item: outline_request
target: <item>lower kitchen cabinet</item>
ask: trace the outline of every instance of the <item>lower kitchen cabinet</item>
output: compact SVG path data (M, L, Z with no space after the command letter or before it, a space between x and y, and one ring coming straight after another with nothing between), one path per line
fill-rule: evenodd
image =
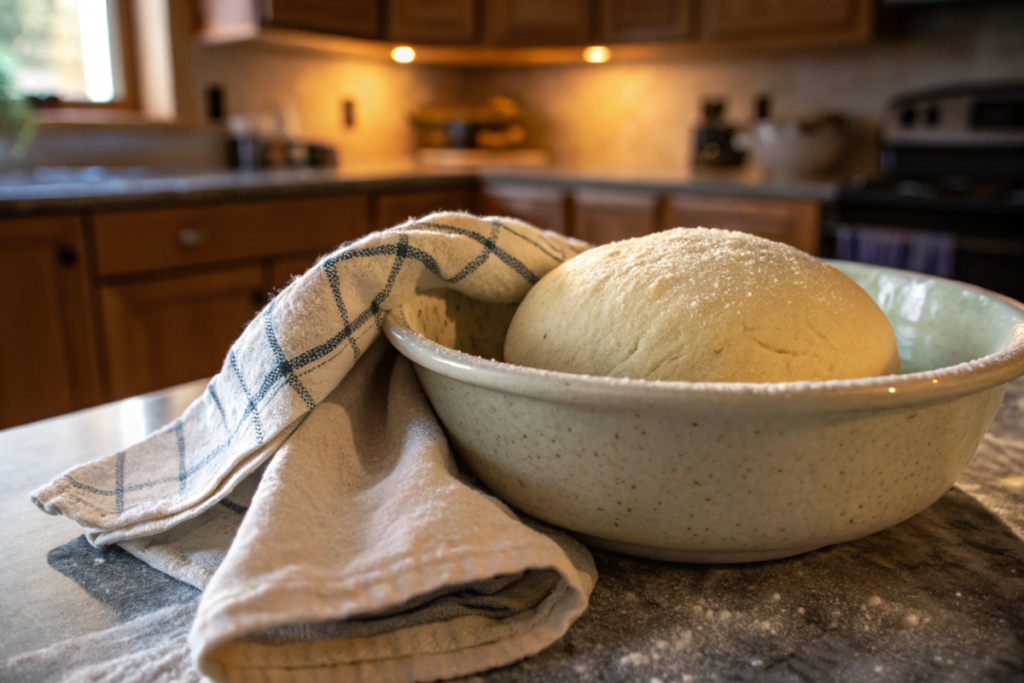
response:
M295 199L254 201L154 209L100 212L92 216L98 276L103 277L274 256L283 253L320 249L327 251L341 243L365 235L369 226L369 199L366 194L356 193L336 196Z
M485 183L481 188L479 211L482 215L505 216L517 218L535 226L563 234L567 234L569 215L569 200L566 194L560 189L547 186L537 186L514 183Z
M302 255L276 259L271 265L269 277L271 295L275 294L288 285L294 278L303 274L314 265L321 254L316 252Z
M218 372L231 345L266 301L263 268L257 265L199 274L192 274L131 283L100 286L104 338L112 399L118 399L209 376Z
M815 202L789 200L687 195L674 195L670 199L666 208L663 228L686 227L712 227L746 232L794 246L812 254L819 254L820 247L821 205Z
M574 194L574 222L571 235L596 245L645 235L660 229L663 221L664 201L656 194L642 191L608 190L581 190Z
M391 192L378 194L375 201L376 215L373 225L373 230L383 230L407 221L410 217L419 217L437 211L447 210L452 211L459 210L474 211L476 203L473 190L469 188L461 189L400 192Z
M101 391L93 329L93 318L86 271L81 219L74 215L0 220L0 311L4 330L0 337L0 429L52 416L101 402Z

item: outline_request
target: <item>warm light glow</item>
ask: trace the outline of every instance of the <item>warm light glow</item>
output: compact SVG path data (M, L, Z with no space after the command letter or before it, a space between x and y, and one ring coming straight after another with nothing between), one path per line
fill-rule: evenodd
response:
M586 62L596 64L608 62L611 57L611 50L605 46L589 46L583 50L583 58Z
M888 389L889 393L894 393L896 392L896 388L892 387L891 387Z
M114 99L114 88L106 0L77 0L86 95L91 102L108 102Z
M932 382L933 384L937 384L939 380L937 379L933 379Z
M400 46L394 48L391 52L391 56L394 61L401 63L409 63L415 60L416 54L414 48L407 46Z

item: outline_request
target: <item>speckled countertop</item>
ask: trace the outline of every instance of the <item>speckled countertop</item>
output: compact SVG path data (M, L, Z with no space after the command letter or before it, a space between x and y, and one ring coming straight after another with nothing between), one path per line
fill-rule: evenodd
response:
M160 171L143 167L74 169L60 168L1 172L0 177L0 216L67 212L296 197L371 190L412 190L461 185L481 181L540 184L567 190L590 189L624 189L657 193L681 192L729 196L768 197L826 202L838 195L839 183L806 181L770 182L751 171L708 173L647 173L635 170L609 169L574 170L553 168L454 170L420 168L410 164L366 169L301 169L247 172L230 171L184 172Z
M1012 382L995 422L957 485L926 511L882 533L785 560L745 565L700 566L665 563L593 551L600 576L589 608L560 641L534 657L463 680L477 683L599 681L676 682L729 681L1023 681L1024 671L1024 381ZM95 662L95 639L122 644L127 654L145 640L185 638L198 596L196 590L155 571L119 549L96 550L67 519L43 515L28 502L28 491L72 464L117 450L173 418L204 389L204 381L0 433L0 512L8 528L0 575L0 679L7 681L62 680L67 671Z

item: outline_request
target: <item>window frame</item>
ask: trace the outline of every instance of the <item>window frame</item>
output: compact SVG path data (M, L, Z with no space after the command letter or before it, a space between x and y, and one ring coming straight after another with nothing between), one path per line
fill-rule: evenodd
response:
M108 9L111 3L116 7L118 41L112 41L112 60L115 76L119 76L123 84L123 97L109 102L72 101L56 98L43 100L36 98L29 98L37 115L43 120L50 118L64 119L68 117L60 115L48 116L46 112L84 110L107 111L128 113L141 111L136 54L134 14L131 0L108 0Z

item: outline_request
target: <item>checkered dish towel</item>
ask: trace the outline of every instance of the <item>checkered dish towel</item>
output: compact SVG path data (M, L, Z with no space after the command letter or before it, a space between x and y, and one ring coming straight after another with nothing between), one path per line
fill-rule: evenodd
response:
M505 505L467 485L460 477L443 432L424 397L410 365L380 335L383 314L423 291L447 287L487 302L518 302L539 277L587 245L511 220L441 212L345 244L291 284L258 314L231 348L221 370L181 418L123 452L76 467L33 493L33 501L48 513L66 515L83 526L94 545L117 543L154 567L205 590L188 641L200 672L218 681L429 680L458 676L509 663L542 650L561 636L586 607L597 573L586 549L563 534L516 516Z

